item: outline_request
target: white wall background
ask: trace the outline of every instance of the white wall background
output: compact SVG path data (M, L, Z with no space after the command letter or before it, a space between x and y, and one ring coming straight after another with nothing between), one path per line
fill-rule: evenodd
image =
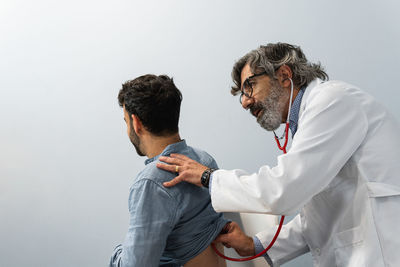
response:
M399 2L394 0L380 1L365 0L347 1L307 0L289 1L127 1L77 0L61 1L39 0L1 0L0 8L0 266L66 266L106 266L114 246L123 240L128 224L127 202L128 190L133 177L143 166L144 159L137 156L126 135L123 119L116 97L122 82L145 73L171 74L184 95L180 126L182 135L190 145L203 148L213 154L222 168L241 168L254 171L263 164L274 164L278 153L271 134L262 130L251 116L240 108L237 99L229 94L231 82L230 73L234 61L250 50L268 42L282 41L300 45L310 60L322 62L332 79L341 79L355 84L377 97L400 119L398 75L400 55L400 34ZM284 266L311 266L311 259L306 256ZM263 226L262 222L252 219L248 232L254 231ZM255 266L251 264L233 264L229 266Z

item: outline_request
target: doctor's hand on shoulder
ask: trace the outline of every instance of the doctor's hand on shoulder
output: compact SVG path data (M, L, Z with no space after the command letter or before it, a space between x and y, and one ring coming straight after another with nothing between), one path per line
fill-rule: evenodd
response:
M191 183L198 186L202 186L201 181L201 177L204 171L208 169L208 167L201 164L195 161L184 155L180 154L171 154L170 157L162 156L158 160L169 164L157 163L157 167L164 170L179 174L175 178L170 181L163 184L166 187L171 187L181 182L186 182Z
M244 233L236 222L231 222L225 225L222 231L223 233L218 236L214 241L214 243L222 243L225 247L230 248L234 248L237 253L241 256L251 256L255 255L255 250L253 238L248 236Z

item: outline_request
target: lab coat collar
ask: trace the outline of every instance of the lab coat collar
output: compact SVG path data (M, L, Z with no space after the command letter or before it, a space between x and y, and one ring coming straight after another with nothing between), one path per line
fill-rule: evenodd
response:
M314 88L318 86L325 81L320 80L322 79L317 78L313 80L306 88L302 98L300 109L298 118L301 118L301 116L307 104L308 100L308 98L311 92Z

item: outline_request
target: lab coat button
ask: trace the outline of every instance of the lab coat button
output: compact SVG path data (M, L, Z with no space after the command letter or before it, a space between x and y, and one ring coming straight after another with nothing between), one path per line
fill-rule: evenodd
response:
M315 249L315 254L318 255L320 255L320 249L318 248Z

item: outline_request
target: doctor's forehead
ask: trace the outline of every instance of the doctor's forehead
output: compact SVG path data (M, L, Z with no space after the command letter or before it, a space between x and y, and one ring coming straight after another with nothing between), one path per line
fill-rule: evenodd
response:
M245 80L249 77L253 75L253 73L252 72L249 64L247 64L242 68L241 73L241 86Z

